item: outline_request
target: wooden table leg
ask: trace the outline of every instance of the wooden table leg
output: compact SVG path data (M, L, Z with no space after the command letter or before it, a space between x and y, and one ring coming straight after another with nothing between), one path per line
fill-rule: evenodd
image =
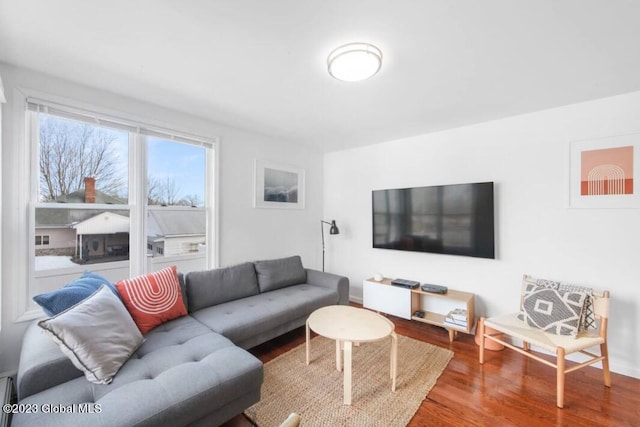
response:
M306 365L310 365L310 329L308 319L306 322Z
M392 343L391 352L391 369L390 367L392 382L392 391L395 392L396 388L397 366L397 342L398 342L396 333L392 331L391 336Z
M342 371L343 367L342 357L343 347L343 342L339 340L336 340L336 368L338 371Z
M351 405L352 383L352 341L344 341L344 405Z

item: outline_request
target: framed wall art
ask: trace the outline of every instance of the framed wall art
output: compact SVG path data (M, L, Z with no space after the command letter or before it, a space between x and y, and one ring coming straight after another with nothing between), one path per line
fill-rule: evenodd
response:
M304 209L305 172L302 168L256 159L255 164L255 196L254 207L259 208Z
M614 136L582 141L575 141L570 144L570 197L569 206L573 208L640 208L640 133Z

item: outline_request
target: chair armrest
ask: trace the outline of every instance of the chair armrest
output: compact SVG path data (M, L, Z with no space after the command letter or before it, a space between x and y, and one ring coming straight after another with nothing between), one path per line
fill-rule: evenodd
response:
M338 304L345 305L349 304L349 280L347 277L305 268L307 275L307 283L311 285L324 287L337 290L338 294Z

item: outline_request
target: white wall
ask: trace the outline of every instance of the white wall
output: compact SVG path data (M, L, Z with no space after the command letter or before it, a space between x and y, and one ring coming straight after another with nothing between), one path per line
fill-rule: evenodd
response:
M476 315L493 315L518 310L522 274L569 281L611 291L612 303L609 327L611 366L614 371L640 378L640 261L640 209L568 209L569 141L636 132L640 132L640 92L629 94L451 130L394 141L356 149L331 153L325 156L325 218L336 219L342 233L327 240L327 270L350 277L352 299L360 300L362 280L379 271L388 277L400 277L438 284L476 293ZM497 260L372 249L371 224L371 190L378 189L474 182L494 181L496 185L496 214Z
M26 206L15 202L20 199L19 193L25 186L15 179L19 174L20 155L16 135L22 131L15 126L16 117L24 112L14 109L15 88L26 88L88 104L104 109L123 113L147 123L206 137L220 137L219 154L219 265L227 265L253 259L263 259L300 254L306 267L320 268L320 237L318 229L322 211L323 164L321 154L309 149L257 134L217 125L214 116L207 120L113 94L104 92L5 64L0 64L7 102L3 107L2 152L2 220L2 327L0 331L0 372L16 370L21 338L26 322L16 323L19 285L24 278L27 267L17 262L16 243L27 239ZM304 168L306 172L306 208L302 210L253 209L253 182L255 157Z

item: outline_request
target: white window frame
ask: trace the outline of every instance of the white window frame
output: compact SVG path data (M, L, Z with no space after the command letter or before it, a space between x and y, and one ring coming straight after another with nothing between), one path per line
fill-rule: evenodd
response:
M2 154L3 148L3 118L2 109L3 105L6 101L4 87L1 76L0 77L0 166L3 160ZM1 244L0 245L0 319L3 319L3 314L2 310L3 302L2 294L4 294L4 289L2 285L3 282L2 277L3 277L2 266L3 255L2 251ZM2 200L3 196L2 187L2 175L0 172L0 225L3 224L2 211ZM0 227L0 243L3 241L1 226ZM2 323L5 323L0 320L0 332L2 329Z
M144 120L125 113L113 111L90 104L29 89L15 88L14 93L14 136L21 148L18 153L23 166L16 169L20 175L19 205L26 209L26 219L16 226L30 238L21 240L16 249L17 253L19 286L18 299L13 318L15 322L29 321L42 316L42 311L31 304L31 292L35 278L35 207L55 208L56 204L36 202L39 189L37 157L39 138L32 138L34 120L29 120L28 103L35 103L93 119L98 124L116 123L130 128L129 149L129 182L128 187L129 205L110 205L94 204L91 208L110 210L130 209L131 215L130 241L133 243L129 261L131 276L145 273L147 248L144 223L147 212L146 175L146 142L140 139L150 136L207 147L206 154L205 183L206 239L207 243L206 260L209 267L217 267L219 260L219 220L218 210L219 138L198 136L161 122ZM74 209L76 204L64 204L58 208ZM77 206L86 208L86 204Z

